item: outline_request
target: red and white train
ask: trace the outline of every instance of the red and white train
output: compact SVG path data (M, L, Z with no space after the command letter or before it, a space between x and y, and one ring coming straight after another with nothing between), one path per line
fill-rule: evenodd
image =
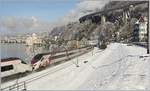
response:
M41 53L34 56L31 61L31 65L26 63L19 58L15 57L5 58L6 59L1 59L1 78L2 78L14 75L21 73L24 73L39 69L43 67L46 67L52 64L67 60L71 59L72 58L80 55L84 53L86 51L84 50L89 50L90 48L91 47L87 47L83 48L70 50L69 51L67 50L55 53Z
M31 66L27 64L19 58L15 57L11 57L9 58L1 59L1 78L6 77L12 75L18 74L19 73L23 73L27 72L32 71L32 67Z
M33 70L36 70L42 67L45 67L51 64L52 64L62 61L67 60L74 57L79 55L85 52L85 50L91 49L89 48L91 47L87 47L83 48L70 50L67 50L55 53L56 54L52 53L44 53L38 54L33 57L31 61L31 63Z

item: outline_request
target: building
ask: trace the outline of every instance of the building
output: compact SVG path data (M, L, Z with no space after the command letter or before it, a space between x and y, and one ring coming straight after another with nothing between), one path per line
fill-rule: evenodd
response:
M31 45L38 44L42 44L42 39L40 39L34 32L32 35L26 38L26 45Z
M98 40L90 40L88 41L89 43L87 44L94 46L96 46L98 44Z
M33 45L33 41L31 36L30 36L28 37L27 37L26 41L26 45Z
M88 45L89 45L89 40L88 42L87 38L83 37L80 41L80 47L84 47Z
M139 42L139 22L137 22L134 24L134 28L133 32L132 36L133 34L132 38L132 42Z
M89 41L84 37L79 41L80 40L71 40L67 42L67 46L70 48L77 48L84 47L88 45L89 45Z
M148 21L147 17L141 17L139 23L139 41L144 42L146 41L147 37L147 27Z
M98 33L94 32L93 31L90 37L90 40L88 40L88 44L94 46L96 46L98 43L98 37L99 39Z
M77 48L77 40L71 40L67 42L67 46L70 48Z
M133 40L131 41L136 42L145 42L147 39L147 26L148 22L147 17L140 17L140 19L135 23L133 33Z

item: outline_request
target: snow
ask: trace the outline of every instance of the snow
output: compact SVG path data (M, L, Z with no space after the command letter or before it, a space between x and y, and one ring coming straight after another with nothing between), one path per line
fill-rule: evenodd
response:
M149 64L150 56L146 53L146 49L141 47L135 46L128 46L125 44L115 43L111 43L104 51L96 48L92 51L62 64L49 68L43 71L37 72L27 76L19 79L18 82L25 81L26 79L27 90L119 90L142 90L149 89ZM15 83L17 81L9 81L11 82L4 83L2 84L2 88L10 85ZM79 62L79 67L76 67L77 59ZM89 61L85 64L84 61Z
M134 46L132 47L131 45L131 47L124 45L117 44L112 46L111 46L110 50L107 50L106 48L107 54L108 55L103 54L99 59L99 62L97 61L96 60L94 64L92 64L95 69L95 70L85 83L78 88L81 90L85 89L94 90L96 89L101 90L103 89L108 90L130 90L141 90L148 89L149 81L148 71L149 65L148 60L150 59L143 57L145 58L139 58L140 55L146 55L146 49Z

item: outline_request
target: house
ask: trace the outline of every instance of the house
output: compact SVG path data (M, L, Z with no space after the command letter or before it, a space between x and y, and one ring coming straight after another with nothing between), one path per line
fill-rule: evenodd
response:
M67 42L67 46L70 48L77 48L76 42L78 41L74 40L70 40Z
M80 41L80 47L84 47L88 45L89 45L89 43L87 39L88 38L83 37Z
M147 27L148 21L147 17L141 17L139 21L139 41L144 42L146 41L147 37Z
M147 39L147 27L148 21L147 17L145 17L141 16L139 20L135 23L133 33L133 40L131 41L136 42L145 42Z
M42 39L41 39L34 33L33 32L32 36L27 37L26 40L26 45L31 45L38 44L42 44Z

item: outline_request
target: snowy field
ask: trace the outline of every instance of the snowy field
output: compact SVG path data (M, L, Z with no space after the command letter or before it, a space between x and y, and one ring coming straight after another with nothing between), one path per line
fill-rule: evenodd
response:
M81 56L73 59L69 61L54 67L48 68L45 70L38 72L32 74L22 78L2 84L0 88L3 88L16 83L17 82L27 81L26 82L27 91L28 90L143 90L148 89L150 88L149 83L150 79L149 70L150 66L149 59L150 61L150 56L146 54L146 49L141 47L135 46L128 46L125 44L113 43L107 46L109 47L103 51L96 48L92 51ZM79 63L79 67L76 67L77 61L78 59ZM85 61L89 61L86 64Z

